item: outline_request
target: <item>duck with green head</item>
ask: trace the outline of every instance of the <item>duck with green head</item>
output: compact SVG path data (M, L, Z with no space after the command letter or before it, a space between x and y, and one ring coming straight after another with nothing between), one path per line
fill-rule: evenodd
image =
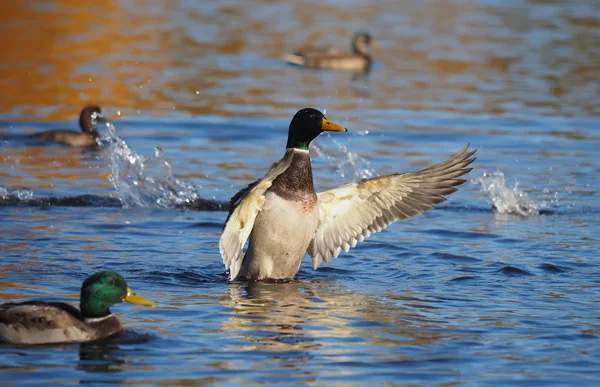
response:
M284 60L290 64L305 67L345 71L360 73L366 73L370 71L373 60L371 51L371 47L375 46L372 36L367 32L358 31L354 34L351 40L351 52L346 52L340 49L331 47L323 48L311 48L301 49L289 54L285 55Z
M0 305L0 341L22 344L37 344L67 342L84 342L96 340L115 334L121 330L121 325L117 317L110 312L110 307L118 303L125 302L147 306L157 306L154 302L136 294L130 289L122 276L112 271L103 271L94 274L86 279L83 284L81 290L79 310L70 304L59 302L31 301L19 303L6 303Z
M79 122L81 132L70 130L62 129L46 131L32 134L29 137L33 139L58 142L67 145L77 147L94 146L99 135L97 128L97 124L109 122L105 118L100 108L94 105L90 105L83 108L80 113Z
M469 145L446 161L422 170L408 173L398 173L362 180L323 192L315 193L310 157L308 148L311 141L324 131L347 132L345 128L329 120L318 110L307 108L298 111L290 123L285 156L273 165L266 175L239 192L231 199L230 208L219 243L220 251L230 279L243 278L250 280L291 280L298 271L305 252L310 254L315 271L323 261L329 262L340 254L341 250L347 251L375 232L380 231L395 221L418 215L446 200L444 196L456 191L456 187L466 181L458 178L469 172L475 151L467 151ZM247 241L248 245L245 255L243 250Z

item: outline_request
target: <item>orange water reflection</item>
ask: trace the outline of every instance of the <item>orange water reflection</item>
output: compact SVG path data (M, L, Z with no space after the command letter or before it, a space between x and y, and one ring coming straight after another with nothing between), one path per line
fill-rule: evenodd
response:
M294 110L300 105L325 105L330 109L352 112L374 109L430 110L501 114L527 111L560 114L598 114L598 87L600 58L597 49L600 19L592 14L584 17L586 7L593 9L592 1L544 4L519 0L511 9L467 0L420 2L381 1L376 6L352 2L331 4L315 1L275 4L262 0L246 1L235 6L206 1L194 8L175 2L140 2L55 0L46 2L29 0L0 3L0 19L4 32L0 47L5 54L0 69L0 112L14 114L25 119L71 120L82 105L89 101L131 114L159 115L184 114L287 116L282 110ZM350 34L357 29L370 29L384 48L376 54L378 63L370 80L356 83L346 76L315 71L304 71L284 65L279 59L283 53L308 42L347 46Z

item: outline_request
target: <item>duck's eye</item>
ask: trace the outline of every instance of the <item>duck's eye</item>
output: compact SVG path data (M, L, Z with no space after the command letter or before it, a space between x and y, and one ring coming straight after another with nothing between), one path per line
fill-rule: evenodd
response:
M112 279L110 282L111 285L115 286L117 283L116 279Z

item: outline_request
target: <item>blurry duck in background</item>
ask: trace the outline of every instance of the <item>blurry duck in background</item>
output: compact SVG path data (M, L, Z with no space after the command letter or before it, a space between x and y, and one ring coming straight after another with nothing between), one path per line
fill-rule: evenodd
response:
M96 140L99 136L99 133L96 128L99 123L108 122L105 118L101 110L98 106L91 105L86 107L80 112L79 124L82 132L78 132L70 130L54 130L36 133L29 136L29 138L47 141L53 141L76 147L83 147L96 145Z
M255 281L264 280L284 281L292 279L298 271L305 252L310 254L315 271L323 261L328 262L340 254L341 250L347 251L374 233L380 231L396 221L418 215L447 199L443 196L453 193L465 180L458 178L469 172L475 151L468 151L468 145L446 161L419 171L393 174L363 180L319 193L315 193L309 150L309 143L324 131L347 132L345 128L329 120L318 110L309 108L298 111L290 123L285 156L273 165L266 175L239 192L231 198L230 209L219 244L220 252L229 275L229 279L244 278ZM243 248L249 239L248 248L244 255Z
M37 344L71 342L87 342L107 337L121 331L121 326L117 317L111 313L109 308L115 304L125 302L147 306L157 306L154 302L136 294L130 289L122 276L112 271L102 271L94 274L86 279L82 285L80 299L80 310L69 304L60 302L30 301L18 303L6 303L0 305L0 342L6 342L20 344Z
M371 53L371 47L375 45L370 34L366 32L356 32L353 36L351 42L351 52L346 52L337 48L312 48L302 49L286 55L284 59L287 63L305 67L365 73L369 73L373 61Z

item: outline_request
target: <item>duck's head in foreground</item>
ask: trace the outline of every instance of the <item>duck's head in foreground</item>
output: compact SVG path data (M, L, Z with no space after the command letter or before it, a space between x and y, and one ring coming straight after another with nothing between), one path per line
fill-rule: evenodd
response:
M136 294L127 284L124 278L114 271L103 271L94 274L86 279L82 285L80 299L80 307L81 313L84 318L94 318L103 317L111 314L109 308L114 305L123 302L147 306L157 306L154 302Z

